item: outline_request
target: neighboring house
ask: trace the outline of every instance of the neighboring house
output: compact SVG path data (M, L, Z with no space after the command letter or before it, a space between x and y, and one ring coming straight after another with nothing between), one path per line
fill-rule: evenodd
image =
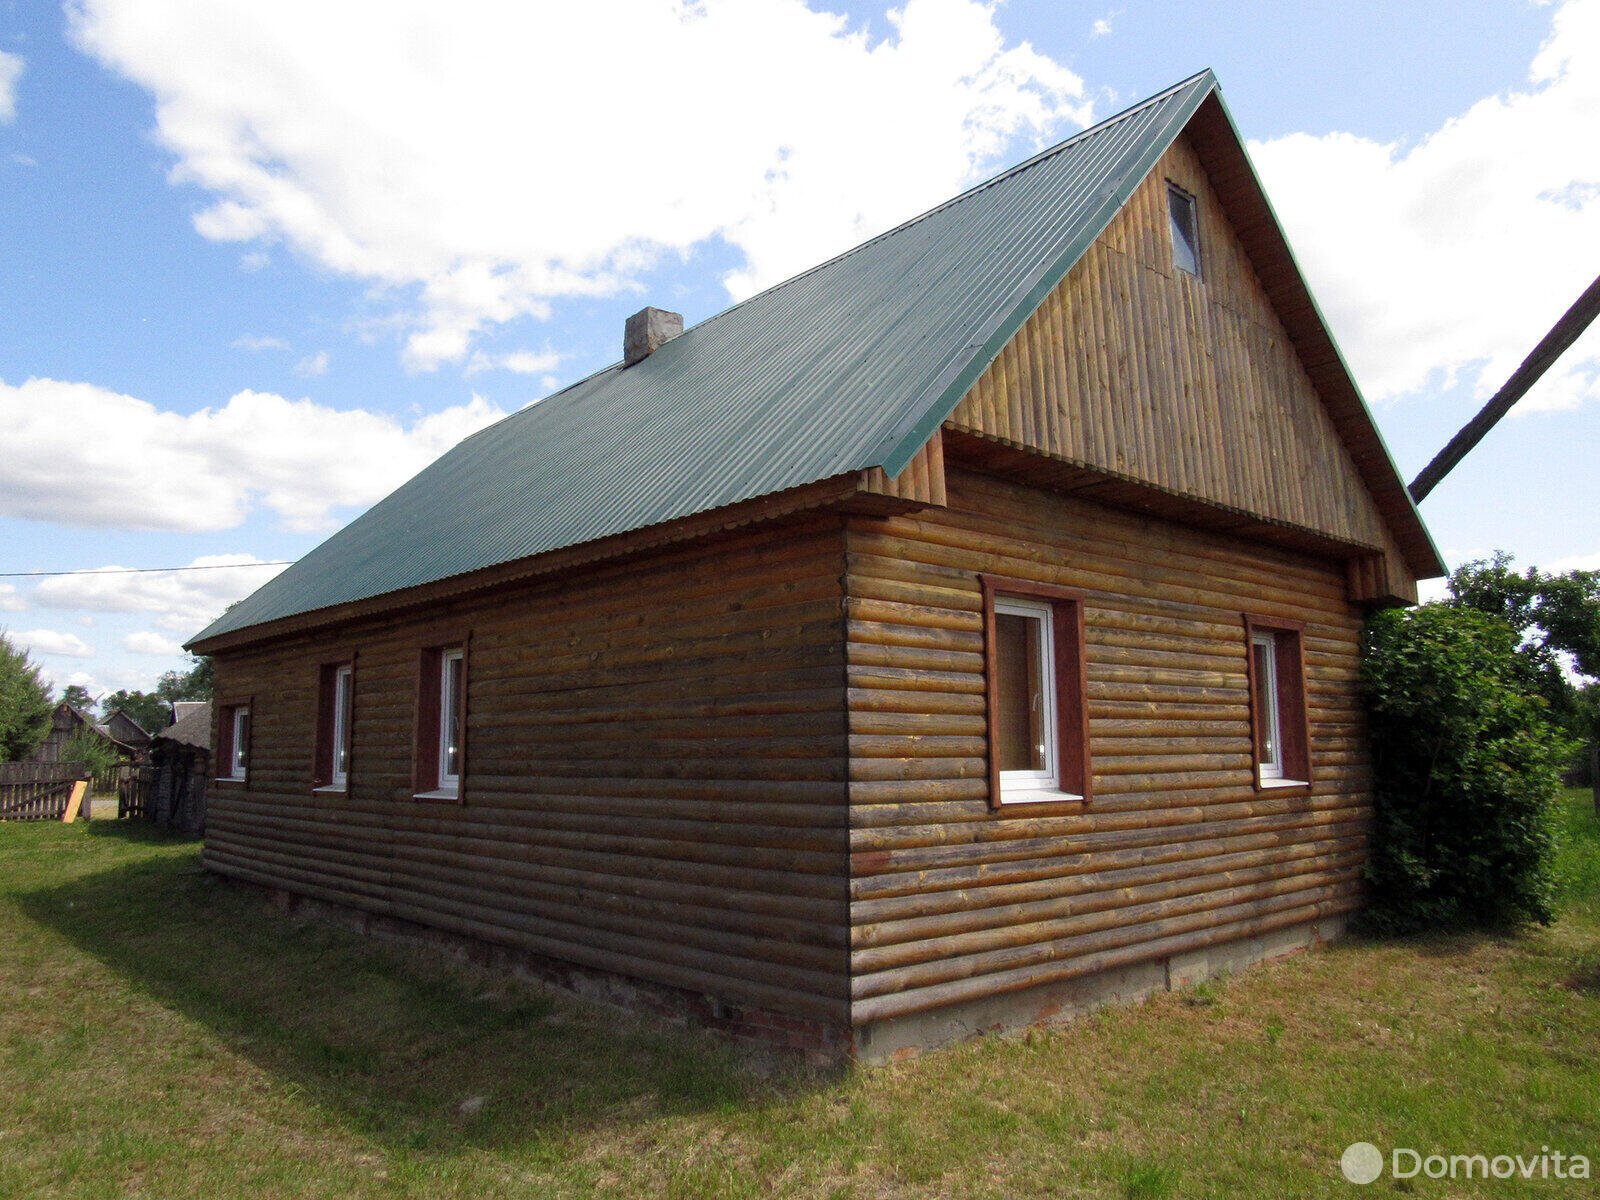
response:
M50 730L39 746L27 757L26 761L57 763L68 761L67 745L80 730L88 730L92 735L104 739L123 760L132 761L148 744L150 735L119 709L113 711L105 722L95 722L92 715L63 700L54 709Z
M110 737L121 745L137 751L149 745L152 735L122 709L113 709L101 726Z
M179 702L174 704L175 722L153 736L149 749L150 787L146 816L159 823L194 833L204 832L207 788L211 773L211 743L213 716L209 702Z
M218 760L203 860L213 871L365 913L370 921L490 942L558 976L681 1007L727 1029L867 1058L1153 989L1329 936L1358 904L1372 794L1356 660L1365 610L1414 601L1416 582L1445 569L1313 302L1207 71L900 227L674 337L671 315L648 309L630 323L626 359L473 436L221 618L190 644L216 659Z

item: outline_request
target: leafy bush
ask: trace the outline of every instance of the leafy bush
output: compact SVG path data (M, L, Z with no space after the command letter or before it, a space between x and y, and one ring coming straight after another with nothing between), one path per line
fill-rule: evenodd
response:
M1509 927L1552 919L1559 780L1574 750L1552 719L1547 701L1535 693L1517 655L1518 635L1506 621L1468 608L1429 605L1379 613L1368 623L1362 671L1370 719L1375 777L1375 822L1366 874L1373 894L1364 923L1374 932L1403 933L1462 927Z

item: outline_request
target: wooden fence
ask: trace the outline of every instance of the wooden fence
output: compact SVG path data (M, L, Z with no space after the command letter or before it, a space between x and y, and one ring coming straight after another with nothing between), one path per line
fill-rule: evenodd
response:
M83 763L0 763L0 820L61 820L65 815L75 782L89 778L89 772ZM86 804L80 813L86 820L90 814Z
M151 765L123 764L118 769L115 787L118 801L118 818L135 817L152 818L151 801L155 772Z

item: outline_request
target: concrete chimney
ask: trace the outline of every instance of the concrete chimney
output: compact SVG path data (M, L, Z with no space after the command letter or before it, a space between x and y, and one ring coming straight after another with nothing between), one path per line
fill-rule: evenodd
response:
M630 366L644 359L666 342L683 332L683 318L681 314L652 307L647 307L627 318L625 327L624 350L624 367Z

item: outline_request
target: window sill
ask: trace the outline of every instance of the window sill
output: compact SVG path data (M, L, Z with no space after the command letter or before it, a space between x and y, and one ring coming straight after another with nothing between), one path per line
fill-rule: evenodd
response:
M1273 788L1307 788L1311 786L1309 781L1277 778L1259 778L1258 785L1262 789Z
M346 794L349 787L345 784L329 784L318 786L313 788L313 792L317 794Z
M459 789L436 789L431 791L421 792L413 794L413 800L438 800L457 801L459 797Z
M239 776L228 776L224 777L217 777L212 781L216 784L243 785L247 783L247 778Z
M1022 788L1008 790L1003 788L1000 797L1000 807L1016 804L1027 804L1084 802L1084 796L1058 790Z

